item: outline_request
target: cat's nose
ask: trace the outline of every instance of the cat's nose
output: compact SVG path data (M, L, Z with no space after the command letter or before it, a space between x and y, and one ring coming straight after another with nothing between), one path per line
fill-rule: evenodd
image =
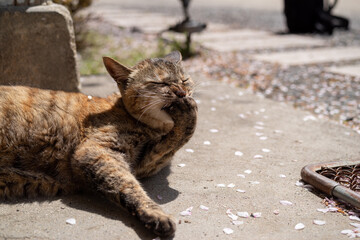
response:
M181 89L178 89L173 92L177 95L175 96L178 96L180 98L182 98L186 96L186 92L185 91Z
M186 91L180 87L174 86L172 86L171 89L175 94L177 97L182 98L186 96Z

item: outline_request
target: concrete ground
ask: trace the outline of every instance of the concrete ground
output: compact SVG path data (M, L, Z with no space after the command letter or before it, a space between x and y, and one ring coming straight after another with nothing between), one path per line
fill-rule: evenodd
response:
M165 211L173 215L178 221L175 239L346 239L339 231L351 228L349 218L339 213L321 213L315 209L324 207L319 196L295 185L300 178L299 174L302 167L311 163L358 159L360 151L360 135L344 127L331 122L316 119L303 121L309 114L287 105L258 97L243 90L199 76L192 76L200 83L195 95L199 108L199 121L195 136L175 156L170 167L165 169L155 176L143 181L144 187L151 197L163 207ZM22 201L14 203L1 203L0 208L0 239L152 239L157 237L147 231L130 215L96 196L86 195L76 195L50 199L37 199L33 201ZM94 76L83 79L83 93L104 96L114 91L115 86L108 76ZM250 213L262 212L261 218L239 218L244 224L233 226L226 212L229 208L233 213L246 211ZM178 213L193 206L192 215L184 217ZM325 220L326 224L322 226L314 225L312 220ZM293 202L292 206L283 206L278 202L282 200ZM305 227L302 231L293 228L298 223L303 223ZM65 224L68 218L75 218L76 225ZM234 232L230 235L225 235L223 228L231 228ZM217 183L226 185L234 183L235 187L217 187ZM207 211L199 208L200 204L209 207ZM246 191L244 193L237 192L238 188ZM274 215L273 210L278 210L280 214ZM252 170L250 174L244 173L245 170ZM242 173L246 178L236 176ZM262 152L266 148L271 152ZM280 173L287 177L279 177ZM242 154L235 155L239 150ZM186 166L178 167L182 163Z

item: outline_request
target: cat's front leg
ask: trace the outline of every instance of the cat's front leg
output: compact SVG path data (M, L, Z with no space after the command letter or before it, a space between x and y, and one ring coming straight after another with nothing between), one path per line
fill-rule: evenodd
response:
M131 214L137 217L145 226L156 234L163 237L172 236L176 229L176 225L172 218L168 215L153 201L149 198L137 180L132 174L128 165L121 154L106 149L93 142L88 140L78 148L74 155L72 163L74 171L74 175L79 178L82 182L91 188L103 194L106 198L128 210Z
M160 170L167 165L172 157L183 145L189 141L195 131L197 119L197 104L193 98L187 97L174 102L170 108L166 109L166 112L170 115L174 122L174 126L170 132L161 138L161 140L150 144L143 158L135 168L136 177L140 178L147 177L156 174Z

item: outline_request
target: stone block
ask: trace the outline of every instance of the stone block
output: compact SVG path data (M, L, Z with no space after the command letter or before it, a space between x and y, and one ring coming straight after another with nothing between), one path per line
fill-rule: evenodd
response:
M72 19L67 9L60 5L52 4L38 6L24 7L14 6L0 7L0 85L21 85L48 89L68 91L79 91L79 74L77 68L75 39Z

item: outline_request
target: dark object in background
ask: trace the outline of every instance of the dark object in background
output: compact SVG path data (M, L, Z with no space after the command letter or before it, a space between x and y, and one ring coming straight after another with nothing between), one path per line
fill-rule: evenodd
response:
M348 30L349 26L349 20L345 18L337 16L332 15L331 12L337 3L337 0L334 1L332 5L327 4L327 9L324 8L324 0L284 0L284 11L286 19L287 26L290 33L316 33L327 34L331 35L334 28L340 28Z

